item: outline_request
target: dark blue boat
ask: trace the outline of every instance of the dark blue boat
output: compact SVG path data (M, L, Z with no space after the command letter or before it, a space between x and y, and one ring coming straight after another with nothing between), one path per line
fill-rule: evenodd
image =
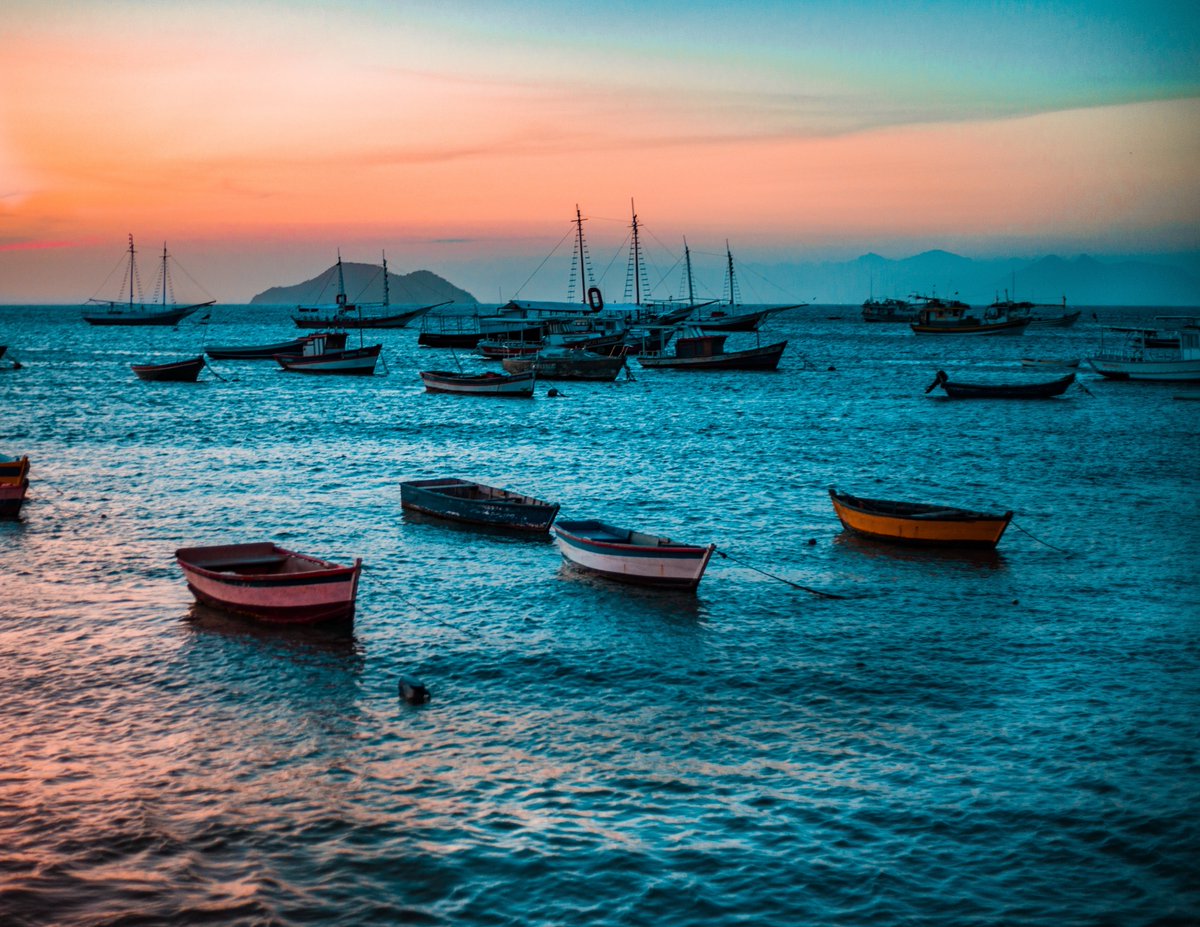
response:
M441 478L405 482L401 484L401 503L404 508L459 522L534 533L547 533L559 510L559 505L509 491L455 478Z

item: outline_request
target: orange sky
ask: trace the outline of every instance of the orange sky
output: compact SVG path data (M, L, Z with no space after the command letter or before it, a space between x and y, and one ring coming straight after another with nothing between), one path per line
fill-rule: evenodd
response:
M1093 99L1086 56L1057 77L1015 60L996 70L969 59L890 80L867 42L862 63L828 46L759 45L756 53L721 52L719 41L695 55L667 40L629 39L612 24L611 45L579 47L551 24L536 36L503 24L504 4L482 4L492 14L464 26L425 8L402 20L389 5L358 2L336 16L315 5L213 3L196 9L150 4L72 4L51 15L40 5L15 2L1 11L0 100L0 301L78 301L90 295L120 255L128 232L147 245L168 239L176 256L222 301L239 302L272 284L294 282L327 267L339 246L347 259L372 261L384 248L398 273L426 266L470 290L511 295L565 231L577 202L588 216L594 256L620 245L632 196L652 232L672 248L682 239L716 250L731 238L743 259L801 260L876 250L897 258L933 245L982 254L1000 247L1032 255L1055 249L1116 253L1196 250L1200 241L1200 96L1183 77L1160 78L1158 94L1132 81ZM556 278L528 297L558 298L564 283Z

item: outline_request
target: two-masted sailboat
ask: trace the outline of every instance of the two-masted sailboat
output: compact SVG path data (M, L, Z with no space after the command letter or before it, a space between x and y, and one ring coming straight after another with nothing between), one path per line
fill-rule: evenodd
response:
M136 252L132 234L130 234L125 275L121 289L123 298L127 289L128 296L119 300L92 298L87 303L101 308L83 310L82 317L88 324L106 326L174 326L182 319L201 309L215 304L215 299L184 305L175 302L169 262L170 256L164 243L154 299L148 303L144 301L136 261Z
M348 302L345 288L343 266L339 251L335 267L337 275L338 289L333 307L298 306L292 317L297 327L303 329L341 328L354 329L386 328L390 329L406 327L411 321L438 307L449 304L450 300L423 306L409 306L395 312L390 312L389 284L386 255L382 255L382 301L377 304L356 304ZM385 310L380 314L363 314L364 307Z

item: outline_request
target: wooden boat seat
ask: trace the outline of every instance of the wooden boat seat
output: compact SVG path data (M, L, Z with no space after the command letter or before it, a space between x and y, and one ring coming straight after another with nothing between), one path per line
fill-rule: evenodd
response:
M215 560L195 563L199 568L217 571L233 571L246 567L269 566L278 566L284 564L289 558L284 555L263 555L265 556L231 558L223 560Z

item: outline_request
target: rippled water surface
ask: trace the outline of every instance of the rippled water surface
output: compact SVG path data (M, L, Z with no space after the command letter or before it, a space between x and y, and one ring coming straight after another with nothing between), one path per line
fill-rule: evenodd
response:
M1196 584L1200 403L1173 401L1180 386L1108 383L1085 371L1067 396L1051 401L951 401L923 395L936 370L1020 376L1019 357L1079 357L1098 345L1096 323L999 339L916 338L903 326L865 326L851 307L808 308L775 319L768 334L790 339L778 374L645 372L612 384L558 384L565 397L510 401L424 394L416 370L454 365L450 353L417 348L415 330L377 332L389 374L366 380L285 375L269 363L215 362L197 385L140 383L128 364L193 355L206 343L265 343L292 336L285 310L218 306L208 327L188 319L176 329L89 329L72 309L0 308L0 338L23 369L0 369L0 454L30 454L34 480L21 522L0 524L0 919L3 924L429 924L433 925L1188 924L1200 910L1200 592ZM552 544L469 531L401 514L400 481L458 474L561 502L563 517L596 517L720 549L695 597L613 587L567 570ZM175 547L261 539L365 567L353 635L261 629L194 605L172 557ZM957 557L883 548L844 537L827 498L830 483L863 495L1012 509L1016 519L994 556ZM420 708L397 699L400 675L420 677L434 697ZM1101 322L1133 313L1097 309Z

